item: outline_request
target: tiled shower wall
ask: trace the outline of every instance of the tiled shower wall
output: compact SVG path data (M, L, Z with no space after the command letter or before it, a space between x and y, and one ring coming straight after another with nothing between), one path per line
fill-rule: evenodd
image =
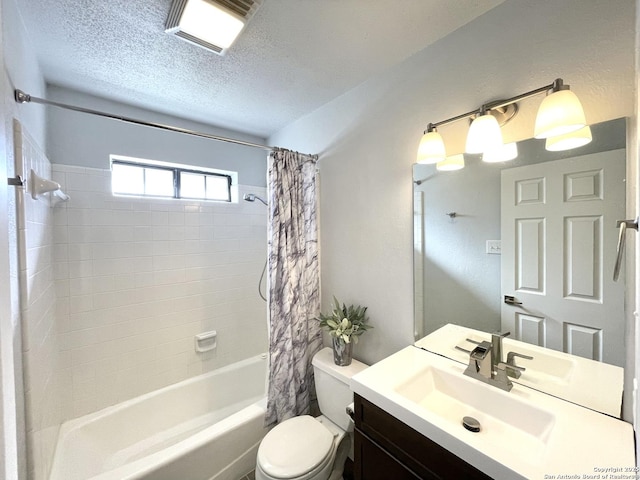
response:
M55 322L56 303L52 257L52 242L53 212L50 206L49 194L33 199L28 185L25 189L16 189L16 215L19 297L22 332L22 344L28 454L27 459L28 477L35 480L46 479L55 447L59 426L62 420L61 387L57 370L58 362L58 340ZM51 178L51 165L40 148L18 122L14 120L15 172L23 178L30 179L32 169L38 175L45 178Z
M226 203L120 197L111 195L110 171L53 164L53 177L72 198L54 209L54 259L55 285L58 298L57 317L60 352L61 376L66 397L63 402L65 418L73 418L219 367L267 351L266 303L258 296L258 283L266 255L267 208L259 202ZM211 352L195 353L194 334L217 330L217 349ZM240 186L239 197L248 192L265 196L265 187Z

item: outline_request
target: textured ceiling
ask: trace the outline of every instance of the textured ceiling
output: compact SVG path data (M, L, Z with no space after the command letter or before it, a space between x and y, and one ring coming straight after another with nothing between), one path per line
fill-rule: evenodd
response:
M241 36L223 57L164 33L164 24L172 0L16 0L47 82L157 111L266 137L296 119L314 110L374 75L403 60L504 1L500 0L265 0Z

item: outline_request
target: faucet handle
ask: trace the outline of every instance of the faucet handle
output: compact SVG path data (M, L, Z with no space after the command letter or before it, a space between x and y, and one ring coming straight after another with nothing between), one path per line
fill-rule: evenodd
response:
M468 354L471 354L471 350L466 349L459 346L455 346L455 349L459 350Z
M521 376L522 372L527 369L520 367L515 364L515 357L524 358L522 359L531 360L534 358L531 356L525 355L515 352L509 352L507 355L507 362L508 367L506 371L508 375L513 377L517 379Z
M468 338L466 338L465 341L471 343L475 345L481 345L482 342ZM473 352L472 351L459 346L455 346L455 349L462 351L468 354L470 354Z
M511 366L515 366L514 356L515 357L517 357L522 358L527 360L531 360L534 358L531 356L522 354L515 352L509 352L507 355L507 364Z

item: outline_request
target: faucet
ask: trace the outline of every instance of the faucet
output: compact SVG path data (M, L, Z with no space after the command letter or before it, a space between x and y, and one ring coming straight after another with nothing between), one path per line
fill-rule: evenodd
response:
M477 345L472 351L456 346L455 348L470 354L469 355L469 364L464 374L509 392L513 386L508 377L519 378L522 372L526 369L515 364L515 357L518 357L531 360L533 357L513 352L507 353L507 361L503 363L502 344L502 339L510 334L510 332L492 334L492 342L485 341L479 342L473 340L467 339L470 343Z
M503 338L509 336L511 332L499 333L497 332L492 334L491 344L492 358L491 366L494 372L498 364L502 362L502 342Z

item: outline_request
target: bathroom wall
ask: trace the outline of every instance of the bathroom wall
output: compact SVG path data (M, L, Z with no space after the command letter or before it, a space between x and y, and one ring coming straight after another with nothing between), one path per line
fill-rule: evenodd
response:
M214 168L237 171L240 184L266 186L266 164L267 152L260 149L150 128L57 108L48 108L47 115L48 156L53 163L96 168L109 168L109 155L113 154ZM112 101L60 87L49 85L47 89L47 99L156 123L169 125L261 144L265 142L263 138L210 126Z
M411 172L420 138L428 122L441 120L478 107L485 101L512 96L549 83L556 77L563 77L583 103L589 124L633 114L635 0L616 1L614 9L606 2L571 0L560 2L549 0L539 1L509 0L405 61L293 123L271 137L268 142L301 151L320 154L320 178L322 305L327 309L333 294L343 301L366 305L374 328L363 337L356 347L355 356L367 362L375 362L412 342L413 327L412 192ZM541 98L521 102L519 115L504 131L506 142L531 137L535 114ZM440 129L451 154L463 151L465 121Z
M119 197L111 195L110 170L54 164L54 177L71 197L70 201L55 207L54 251L56 287L59 308L57 314L61 361L61 375L65 393L64 418L73 418L216 368L267 351L266 304L258 295L258 283L266 255L266 207L258 202L225 203ZM217 330L217 350L207 353L195 353L194 334ZM265 197L265 187L240 185L240 196L250 192Z
M22 335L23 377L26 416L28 477L36 480L48 478L60 424L62 420L62 391L58 372L59 342L56 324L56 299L53 269L53 212L49 193L33 199L31 193L31 184L27 182L27 189L17 189L18 266L19 296ZM19 122L14 121L14 134L16 174L30 180L33 173L45 179L51 178L51 165L42 150Z
M0 187L0 402L0 477L10 480L27 477L25 419L22 381L21 336L20 313L18 293L17 239L15 200L15 188L2 181ZM34 106L27 112L16 104L13 98L13 89L16 84L40 96L45 92L44 82L16 7L15 0L1 0L0 5L0 17L2 28L2 35L0 39L0 85L2 100L0 123L0 172L7 177L14 177L13 118L18 118L31 133L39 145L45 145L44 130L45 119L43 106Z

